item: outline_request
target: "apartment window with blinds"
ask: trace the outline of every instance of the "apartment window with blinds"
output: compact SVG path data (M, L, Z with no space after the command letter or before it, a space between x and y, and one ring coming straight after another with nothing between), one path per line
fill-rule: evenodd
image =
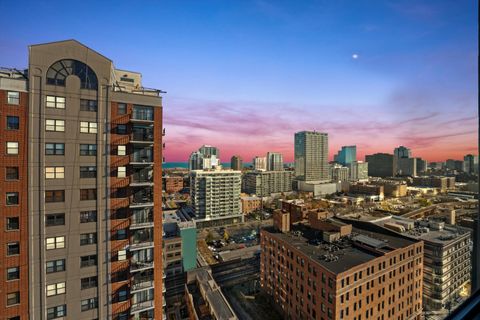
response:
M64 132L65 130L65 122L64 120L50 119L46 119L45 122L45 130L48 131Z
M84 223L95 222L97 221L97 211L93 210L91 211L81 211L80 214L80 223Z
M67 315L67 308L65 304L63 305L61 305L50 308L47 309L47 320L51 320L64 317Z
M80 237L80 244L81 246L85 245L96 244L97 242L97 234L95 233L88 233L84 234L81 234Z
M18 205L19 203L19 193L17 192L7 192L6 195L6 204L7 206Z
M17 142L6 142L6 154L9 155L18 155L19 151L19 143Z
M6 167L6 180L18 180L19 178L19 167Z
M121 167L117 167L117 176L118 178L122 178L126 177L126 167L124 166L119 166Z
M96 296L95 298L91 298L87 299L81 301L81 311L85 311L98 308L98 299Z
M46 96L46 107L49 108L65 109L66 101L65 97L57 96Z
M52 237L46 238L46 250L50 250L57 249L65 248L65 238L64 236L60 236L58 237Z
M7 256L18 255L20 252L20 247L19 242L9 242L11 243L7 243Z
M48 179L64 179L65 168L63 167L46 167L45 170L45 178Z
M96 171L96 166L84 166L80 167L80 178L96 178L97 170Z
M18 280L20 277L20 269L17 265L17 267L13 267L7 268L7 281Z
M7 217L6 220L6 230L8 231L19 230L19 217Z
M86 256L82 256L81 258L80 265L82 267L86 267L93 266L97 265L97 256L95 255L90 255Z
M65 271L65 259L57 259L59 260L47 261L46 264L46 273L52 273Z
M65 214L63 213L56 213L52 214L47 214L45 217L45 223L47 227L50 226L56 226L65 225Z
M65 282L58 282L60 283L50 284L52 285L47 285L47 296L53 296L63 294L67 293L66 292L66 287Z
M20 98L20 94L19 92L9 91L7 93L7 104L15 105L19 105Z
M7 296L7 306L10 306L15 305L20 303L20 292L18 291L16 292L8 293Z
M48 190L46 191L45 192L45 202L47 203L60 202L64 202L65 198L65 191L63 190Z
M97 133L97 123L95 122L87 122L81 121L80 124L80 132L83 133Z
M118 145L117 150L117 155L122 156L126 155L126 146L124 145Z
M92 288L97 287L98 280L96 275L91 277L83 278L81 280L81 288L82 290Z

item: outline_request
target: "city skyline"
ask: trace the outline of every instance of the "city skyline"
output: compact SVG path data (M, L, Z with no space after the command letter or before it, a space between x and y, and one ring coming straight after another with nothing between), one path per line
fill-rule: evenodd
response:
M117 68L142 70L145 83L165 90L166 162L187 161L193 145L211 144L221 148L224 162L237 153L245 159L271 151L283 153L285 162L293 162L293 132L313 130L330 133L329 160L342 145L357 145L359 159L376 152L393 152L394 146L407 145L417 155L429 161L443 161L448 158L461 159L468 153L477 154L478 117L476 110L478 90L477 67L477 3L465 1L460 3L438 2L433 3L413 1L395 2L324 3L312 1L297 7L294 2L253 0L226 4L210 1L199 3L192 2L187 6L168 1L140 6L124 4L95 3L96 11L89 12L89 20L130 21L127 27L116 33L95 23L85 24L84 15L59 15L56 24L68 24L70 28L50 28L48 20L34 19L38 15L47 14L56 8L57 2L30 2L27 12L19 3L3 3L4 10L14 16L22 16L25 23L13 24L5 19L0 22L3 32L0 36L0 58L7 67L26 68L27 45L74 38L121 63ZM61 7L68 11L76 10L75 5L62 3Z

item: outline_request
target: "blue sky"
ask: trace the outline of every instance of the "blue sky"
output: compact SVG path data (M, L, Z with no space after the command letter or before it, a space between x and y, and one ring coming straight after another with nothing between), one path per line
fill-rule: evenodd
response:
M206 1L43 1L1 2L0 9L6 14L0 22L0 66L23 68L27 66L27 45L32 44L74 38L112 59L116 67L143 72L145 86L160 88L169 92L165 95L166 161L182 161L203 143L220 146L224 162L235 152L247 159L271 151L282 151L289 160L293 151L293 135L294 131L314 129L330 133L330 156L342 145L358 144L359 155L376 151L391 152L395 146L402 144L411 147L416 155L434 161L450 157L459 158L464 154L477 151L477 53L477 1L270 1L264 0Z

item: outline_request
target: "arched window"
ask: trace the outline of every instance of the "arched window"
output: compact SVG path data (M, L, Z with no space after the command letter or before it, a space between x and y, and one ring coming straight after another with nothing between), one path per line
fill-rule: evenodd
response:
M84 89L97 90L98 86L97 76L93 70L89 66L82 62L76 60L70 59L66 59L55 62L49 69L47 73L47 84L59 86L65 86L65 82L66 78L70 75L75 75L79 77L81 82L81 88Z

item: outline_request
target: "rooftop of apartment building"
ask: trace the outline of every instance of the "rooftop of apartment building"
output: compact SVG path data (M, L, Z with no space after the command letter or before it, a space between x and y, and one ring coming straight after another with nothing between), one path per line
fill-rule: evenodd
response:
M165 238L174 237L178 237L181 229L193 228L197 227L195 221L186 221L182 219L178 215L175 210L163 211L163 218L162 222L163 226L163 237Z
M354 267L375 259L379 256L386 254L394 250L411 245L414 241L377 232L364 228L353 228L351 234L332 242L327 242L322 239L322 232L313 228L309 225L305 223L292 224L290 232L282 233L271 227L264 229L278 239L286 242L333 273L338 274L346 271ZM342 222L332 219L326 219L334 226L338 225Z
M463 237L471 231L466 228L455 225L446 224L442 221L436 220L431 218L423 220L415 220L399 216L395 216L385 213L377 211L369 212L349 214L342 216L343 221L350 221L354 220L358 221L371 223L406 237L417 240L422 240L444 245L457 241L459 237Z

